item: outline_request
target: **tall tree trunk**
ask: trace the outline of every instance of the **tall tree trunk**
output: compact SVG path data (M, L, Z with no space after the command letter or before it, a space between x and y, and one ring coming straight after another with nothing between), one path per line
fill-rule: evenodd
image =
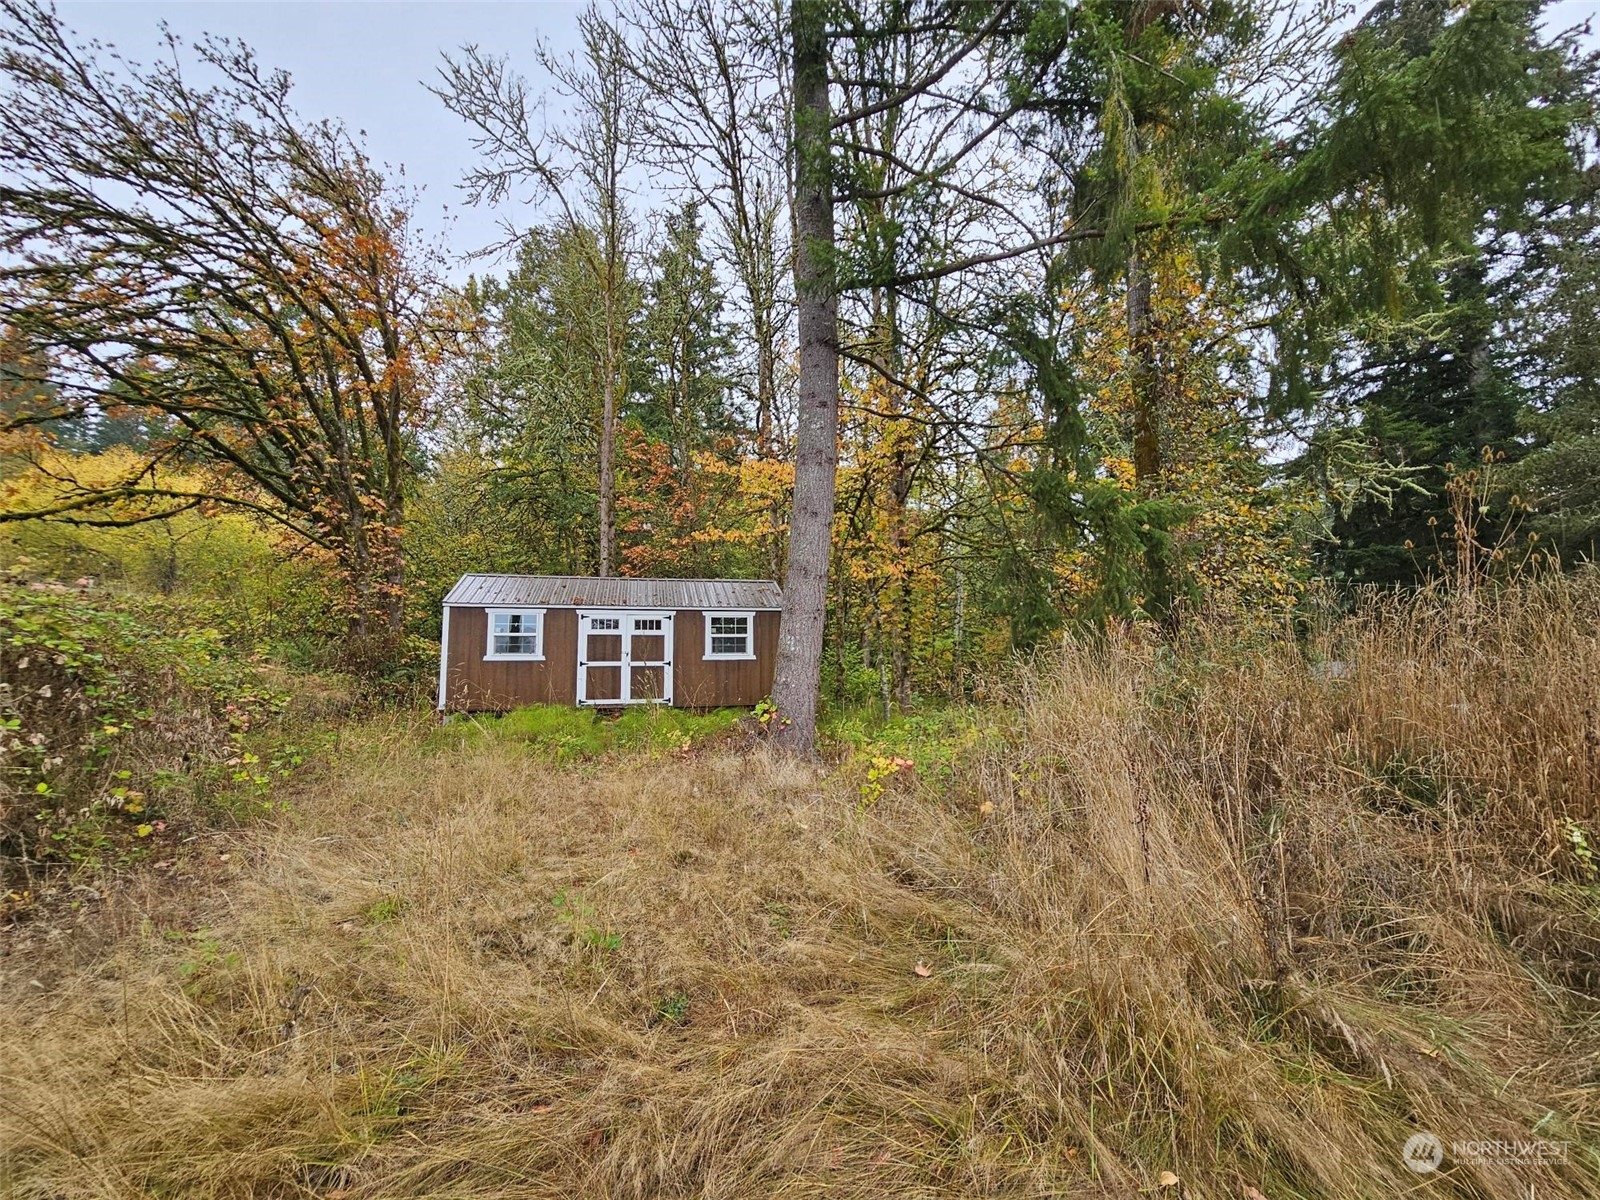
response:
M1126 309L1134 415L1133 441L1135 478L1141 488L1151 485L1160 472L1159 418L1157 412L1157 373L1153 345L1150 276L1139 249L1135 247L1129 257Z
M795 187L795 276L799 342L794 496L773 699L780 713L779 742L799 754L814 755L821 666L826 620L826 589L835 501L839 427L839 381L838 302L834 262L835 234L831 179L831 110L827 72L826 3L822 0L794 0L791 14L794 81L794 125L792 153Z
M776 361L775 338L767 327L768 323L758 318L754 323L757 337L756 424L756 447L759 458L773 457L773 412L776 394Z
M626 388L627 276L625 214L622 196L625 144L621 65L615 54L604 55L597 49L592 51L600 92L599 148L604 162L598 177L603 260L601 264L605 326L603 402L599 471L599 576L608 577L616 572L615 462L618 413ZM614 47L614 43L596 41L594 45Z
M892 680L895 703L902 712L910 711L912 702L911 675L911 645L914 608L913 586L909 569L904 569L894 586L895 616L893 627ZM904 512L903 506L898 515L902 528L897 541L901 542L900 554L909 555L903 528Z
M604 390L599 452L599 558L598 575L603 578L614 574L615 561L615 515L614 511L616 407L614 376L609 370Z
M617 174L614 168L607 178L610 185L604 200L606 225L604 254L605 356L598 471L599 547L599 577L609 577L615 573L615 446L619 393L622 389L623 361L622 298L623 272Z
M952 669L951 676L951 695L958 699L964 697L964 655L965 577L961 567L956 567L954 579Z
M891 681L888 666L890 655L885 652L880 644L878 652L880 698L882 707L882 715L885 723L892 719L894 710L892 699ZM880 620L879 625L881 638L884 623Z
M1156 332L1153 328L1152 279L1140 248L1136 243L1129 257L1126 310L1133 405L1133 455L1136 486L1141 499L1150 499L1160 493L1162 467L1161 448L1161 385L1156 350ZM1174 615L1176 584L1169 530L1152 526L1145 542L1145 611L1162 625L1168 624Z

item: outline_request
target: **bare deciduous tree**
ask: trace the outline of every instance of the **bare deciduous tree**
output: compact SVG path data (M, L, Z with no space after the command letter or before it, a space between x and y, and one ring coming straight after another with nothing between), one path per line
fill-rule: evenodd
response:
M473 143L483 160L465 180L472 200L498 202L522 185L531 186L534 201L552 203L576 245L587 247L586 260L602 305L596 387L599 411L599 574L611 576L617 565L615 456L618 414L627 389L627 327L635 306L630 261L636 252L636 235L628 205L629 176L638 159L640 98L625 65L624 47L615 24L590 7L579 17L582 55L563 56L541 43L534 55L571 107L567 121L543 122L531 103L525 79L510 71L505 59L490 57L474 45L445 60L436 94L473 129Z
M776 7L754 2L726 5L707 0L634 0L618 12L627 40L627 66L648 96L640 126L645 156L669 173L670 185L685 189L712 218L712 231L734 280L754 357L750 394L757 452L765 457L777 452L780 355L791 310L784 279L788 264L788 185L784 155L787 121L787 57L773 41Z

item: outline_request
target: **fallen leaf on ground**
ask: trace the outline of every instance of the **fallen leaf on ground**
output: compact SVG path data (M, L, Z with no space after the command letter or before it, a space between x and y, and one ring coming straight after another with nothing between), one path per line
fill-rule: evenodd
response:
M543 1102L532 1106L527 1110L533 1114L545 1114L551 1112L555 1106L554 1102Z
M933 970L919 960L913 968L915 974L920 977L926 978L931 976Z
M1160 1173L1157 1181L1159 1186L1164 1188L1177 1186L1180 1182L1179 1176L1169 1170Z

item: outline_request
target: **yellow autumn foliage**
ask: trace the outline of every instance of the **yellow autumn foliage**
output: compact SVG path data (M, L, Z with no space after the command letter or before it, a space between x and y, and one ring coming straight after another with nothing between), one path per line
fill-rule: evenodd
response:
M1121 298L1098 291L1074 298L1073 315L1084 333L1084 354L1078 365L1088 385L1087 423L1098 453L1102 477L1142 499L1162 499L1179 505L1188 515L1173 532L1179 561L1202 607L1276 619L1299 597L1309 570L1304 531L1314 512L1314 501L1291 488L1269 482L1262 445L1256 443L1248 416L1250 353L1237 309L1204 285L1192 253L1166 241L1154 243L1149 258L1157 382L1155 419L1160 433L1160 471L1154 479L1137 480L1132 450L1136 399L1127 324ZM1070 601L1083 599L1096 584L1095 545L1081 545L1062 551L1056 566Z
M209 623L216 623L247 645L309 635L328 623L325 567L274 527L246 513L212 505L199 506L162 520L139 520L157 510L131 500L94 511L94 520L129 522L121 525L72 524L57 520L29 520L0 523L0 567L31 577L63 579L89 578L110 585L193 599ZM127 447L116 447L90 455L49 448L23 461L13 460L13 472L0 482L0 509L14 514L47 508L79 489L108 487L137 473L145 459ZM162 471L156 482L174 490L204 490L207 480L197 471Z

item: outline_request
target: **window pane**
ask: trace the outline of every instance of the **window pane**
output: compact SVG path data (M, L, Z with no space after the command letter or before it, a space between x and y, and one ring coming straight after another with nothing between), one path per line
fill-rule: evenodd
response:
M537 637L530 634L497 634L494 639L494 654L521 654L532 655L537 653Z
M708 654L712 656L748 656L751 652L751 617L747 614L736 615L722 614L707 614Z

